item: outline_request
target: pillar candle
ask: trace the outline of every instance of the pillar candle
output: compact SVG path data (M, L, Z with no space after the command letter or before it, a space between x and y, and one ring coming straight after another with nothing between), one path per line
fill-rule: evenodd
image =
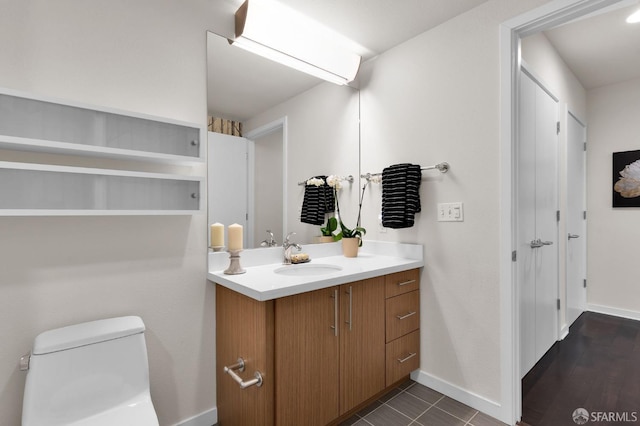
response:
M215 223L211 225L211 247L220 247L224 246L224 225L219 223Z
M228 248L230 250L241 250L243 247L243 227L236 222L228 227L228 237L229 241Z

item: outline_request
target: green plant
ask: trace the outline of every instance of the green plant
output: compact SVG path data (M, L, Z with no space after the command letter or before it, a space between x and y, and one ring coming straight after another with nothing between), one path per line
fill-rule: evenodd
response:
M329 176L326 183L333 188L336 202L336 210L341 231L333 238L337 241L343 238L359 238L359 246L362 246L362 238L366 233L366 229L361 226L361 210L365 191L369 181L367 180L363 186L361 195L359 201L358 215L355 228L350 228L345 225L341 218L338 196L338 191L340 188L340 184L341 178L334 176Z
M333 237L335 241L336 239L337 241L337 235L334 234L334 231L336 231L338 227L338 220L334 217L332 216L327 219L327 223L326 226L320 228L322 236L331 237Z

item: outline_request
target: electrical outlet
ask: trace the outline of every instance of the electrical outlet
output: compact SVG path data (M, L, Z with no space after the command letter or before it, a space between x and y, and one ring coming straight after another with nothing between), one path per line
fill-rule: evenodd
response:
M438 203L437 208L437 215L438 221L447 221L460 222L464 221L463 206L463 202L455 202L451 203Z

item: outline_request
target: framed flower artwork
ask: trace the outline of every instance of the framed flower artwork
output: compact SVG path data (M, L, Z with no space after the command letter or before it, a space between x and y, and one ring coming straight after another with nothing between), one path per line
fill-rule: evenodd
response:
M613 153L613 188L612 207L640 207L640 149L633 151L629 151Z

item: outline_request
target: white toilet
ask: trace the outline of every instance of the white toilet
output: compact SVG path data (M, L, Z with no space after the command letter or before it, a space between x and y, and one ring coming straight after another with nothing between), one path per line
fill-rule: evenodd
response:
M22 419L22 426L42 425L53 426L59 425L98 426L130 425L137 426L158 425L158 420L150 397L148 360L144 336L145 326L140 317L130 316L88 322L43 332L35 338L32 353L21 359L21 368L27 370Z

